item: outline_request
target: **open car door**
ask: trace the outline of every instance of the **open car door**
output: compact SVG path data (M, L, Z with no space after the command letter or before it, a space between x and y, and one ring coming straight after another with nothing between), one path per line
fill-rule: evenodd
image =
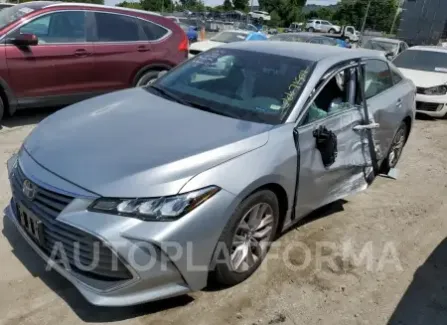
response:
M351 62L332 68L321 80L310 97L295 129L295 139L299 152L299 178L297 183L295 216L299 218L324 205L364 189L369 185L374 178L378 170L373 137L373 129L378 128L378 124L371 120L366 105L363 84L363 75L360 63L356 62Z

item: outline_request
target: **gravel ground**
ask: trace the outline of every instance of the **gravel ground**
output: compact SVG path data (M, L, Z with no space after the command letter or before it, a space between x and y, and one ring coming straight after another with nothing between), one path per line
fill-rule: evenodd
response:
M27 246L4 217L0 244L0 325L63 325L112 322L123 324L179 325L184 324L208 325L233 324L261 325L274 324L334 324L447 325L446 260L447 207L444 201L447 191L446 173L447 159L447 120L418 120L400 164L400 175L398 180L379 178L367 191L326 208L282 236L270 253L262 268L243 284L224 290L208 290L169 300L125 308L101 308L90 306L68 282L53 272L45 272L42 262ZM23 139L48 112L44 112L35 117L32 112L26 112L4 122L5 126L0 132L0 160L4 163L11 154L18 149ZM0 173L1 190L0 205L5 208L10 196L6 168L1 168ZM319 264L319 254L326 258L327 262ZM372 252L361 261L361 252ZM349 242L352 246L351 255L346 253Z

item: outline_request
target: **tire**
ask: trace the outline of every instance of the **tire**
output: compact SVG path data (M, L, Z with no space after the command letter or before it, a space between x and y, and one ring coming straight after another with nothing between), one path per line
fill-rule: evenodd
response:
M335 30L334 29L330 29L328 32L330 33L328 34L334 34L335 32Z
M5 111L4 103L2 98L0 96L0 121L1 121L4 115ZM0 127L1 129L1 125Z
M313 33L314 31L314 29L315 28L311 27L307 29L308 32Z
M386 174L390 171L390 169L395 167L399 160L407 140L408 132L408 127L406 123L402 122L395 134L394 138L393 138L391 146L385 159L382 164L381 169L381 173ZM400 145L400 149L396 151L396 145L398 144Z
M270 244L275 237L279 219L279 207L278 200L275 194L268 190L261 190L244 199L233 214L220 237L215 253L216 259L214 270L214 279L218 284L226 286L232 286L242 282L255 272L265 257L270 247ZM242 231L240 227L243 220L248 220L249 215L248 212L254 212L257 207L261 210L266 207L265 219L260 220L272 219L270 223L266 223L265 227L256 228L257 230L252 230L244 237L242 237ZM230 256L236 256L234 246L248 248L250 252L256 251L252 254L254 261L250 267L245 260L241 263L239 269L235 269L234 265ZM253 238L263 230L267 231L270 227L270 232L261 238L263 239L258 241L258 245L247 246L247 242L252 242ZM238 245L233 245L236 239L236 234L243 239L244 244ZM267 217L270 213L271 218Z
M158 75L161 72L165 70L150 70L146 72L138 79L138 80L135 85L135 87L141 87L149 85L157 79Z

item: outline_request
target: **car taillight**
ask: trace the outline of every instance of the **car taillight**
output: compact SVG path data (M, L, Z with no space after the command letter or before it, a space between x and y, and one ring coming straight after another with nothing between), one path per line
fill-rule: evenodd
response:
M185 51L187 53L189 49L189 41L185 33L184 35L183 33L183 37L178 47L178 50L181 51Z

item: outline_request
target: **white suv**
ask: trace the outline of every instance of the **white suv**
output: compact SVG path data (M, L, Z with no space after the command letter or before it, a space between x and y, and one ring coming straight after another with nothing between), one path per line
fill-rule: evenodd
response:
M271 19L271 18L268 12L260 11L252 11L254 12L249 12L249 16L253 19L260 19L266 21L270 21Z
M341 31L341 27L333 24L328 21L324 20L308 20L306 24L306 30L310 32L316 32L314 31L325 33L338 33Z

